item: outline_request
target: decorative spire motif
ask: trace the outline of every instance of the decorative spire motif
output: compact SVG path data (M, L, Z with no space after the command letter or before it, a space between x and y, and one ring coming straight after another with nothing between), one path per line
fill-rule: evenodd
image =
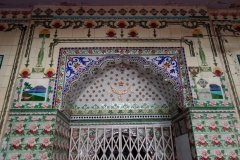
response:
M201 45L200 37L203 37L201 30L197 29L194 29L192 33L193 35L193 37L197 37L199 46L199 53L201 61L201 65L203 66L207 66L208 65L206 61L206 57Z

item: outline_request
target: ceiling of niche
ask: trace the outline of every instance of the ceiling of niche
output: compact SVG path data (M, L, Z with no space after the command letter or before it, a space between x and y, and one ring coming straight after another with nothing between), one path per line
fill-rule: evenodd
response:
M199 1L195 0L155 0L130 0L132 1L126 0L117 1L109 0L90 0L92 1L86 0L75 0L67 1L67 2L63 0L50 0L52 1L46 0L40 0L42 1L36 0L18 0L20 1L12 0L4 1L6 0L0 0L0 7L5 8L27 8L31 7L35 5L52 5L73 6L157 6L155 5L164 6L205 6L209 8L225 8L223 9L232 8L240 8L240 1L238 0L203 0Z
M124 64L123 66L120 64L116 64L114 65L107 65L104 69L100 69L92 75L90 75L84 79L81 83L77 85L72 92L68 97L68 103L72 106L77 106L79 109L86 104L89 106L93 106L96 104L99 106L118 104L122 104L125 103L129 105L137 104L140 105L144 104L150 105L154 104L171 106L175 100L177 96L177 92L173 88L171 84L165 81L159 76L142 69L137 65L130 65ZM127 93L123 95L123 99L119 101L119 95L118 95L112 91L110 86L118 90L123 90L132 87ZM123 82L123 86L119 86L119 82Z

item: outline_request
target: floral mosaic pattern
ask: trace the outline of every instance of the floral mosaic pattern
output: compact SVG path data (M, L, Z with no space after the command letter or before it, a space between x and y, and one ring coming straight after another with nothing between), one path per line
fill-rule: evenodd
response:
M240 155L239 150L240 140L240 130L239 125L236 118L236 115L232 113L214 113L209 112L209 113L191 113L192 123L188 123L188 128L194 132L194 139L192 136L193 141L189 141L193 144L195 144L197 151L197 155L200 159L209 160L213 159L226 160L238 160Z
M122 106L120 106L116 104L115 104L111 106L104 105L106 106L97 106L99 105L89 106L85 105L80 109L76 106L77 107L73 107L71 111L72 115L92 115L115 114L168 114L175 110L177 108L176 106L172 107L169 108L166 104L162 106L155 104L151 106L151 105L144 104L140 106L136 104L131 106L129 106L126 104Z
M59 160L59 159L63 160L67 160L68 158L68 152L70 144L69 142L70 140L70 129L69 122L65 119L58 115L56 120L56 124L54 137L53 144L53 157L52 155L53 160Z
M1 149L0 158L8 159L12 160L21 159L27 160L34 159L38 159L42 160L51 159L52 155L53 142L53 138L55 127L55 123L56 119L54 115L46 115L42 116L36 115L28 115L26 116L9 116L4 137L3 138L3 143Z
M54 91L54 87L55 83L54 84L54 79L49 79L49 85L48 85L46 98L44 102L40 102L28 101L30 102L21 101L21 95L23 88L24 79L21 78L17 80L17 85L15 90L13 99L12 108L19 109L28 109L26 108L33 109L47 109L52 108L52 100Z

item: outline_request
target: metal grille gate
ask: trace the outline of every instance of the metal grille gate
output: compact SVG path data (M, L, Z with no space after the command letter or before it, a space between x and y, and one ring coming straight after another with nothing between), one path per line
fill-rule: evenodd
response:
M127 126L123 126L91 126L71 127L71 134L69 154L69 160L174 160L174 155L173 144L171 127L168 125L149 125Z

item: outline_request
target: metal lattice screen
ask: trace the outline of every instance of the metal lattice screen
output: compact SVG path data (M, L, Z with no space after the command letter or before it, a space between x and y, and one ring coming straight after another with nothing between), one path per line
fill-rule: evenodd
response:
M154 126L146 125L147 126L142 125L140 126L94 126L72 127L71 130L71 136L69 154L69 160L174 160L174 155L173 144L171 126L158 125Z

